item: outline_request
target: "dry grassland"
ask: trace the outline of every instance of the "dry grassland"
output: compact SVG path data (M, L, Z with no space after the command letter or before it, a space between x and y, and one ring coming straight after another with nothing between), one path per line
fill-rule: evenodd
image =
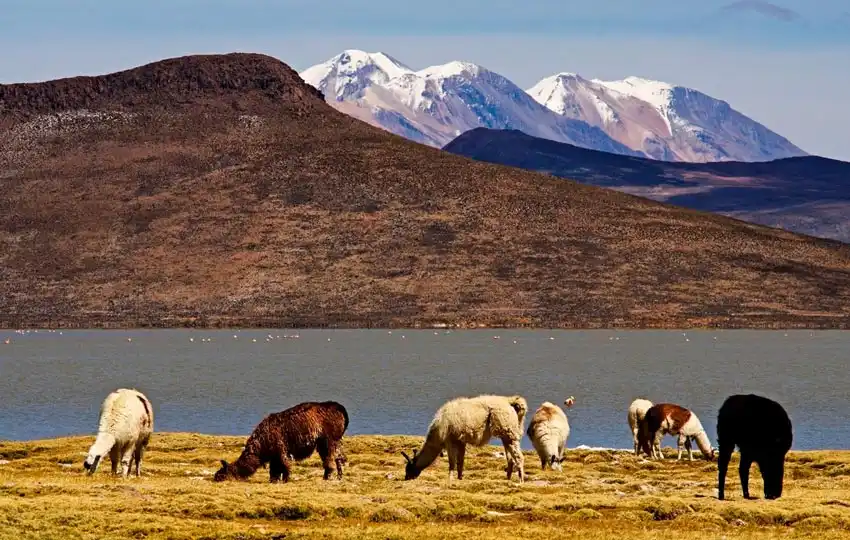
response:
M523 486L505 480L500 446L468 450L464 480L447 485L447 461L442 457L417 480L404 482L402 450L417 447L422 438L401 436L354 436L344 439L349 463L343 481L323 481L317 456L295 466L291 483L271 485L263 468L248 482L213 483L210 479L221 458L232 460L238 455L245 438L175 433L154 433L140 480L110 478L108 459L93 478L85 475L81 464L93 436L26 442L0 442L0 539L61 538L207 538L211 539L376 538L414 539L435 538L559 538L577 536L590 540L605 538L668 538L685 535L727 539L795 537L821 539L850 536L850 451L791 452L786 471L786 491L780 501L742 500L737 477L737 454L730 467L729 501L716 501L716 465L704 461L651 463L625 452L569 450L564 472L541 471L536 456L526 452L527 481ZM754 467L751 491L761 496L761 479Z

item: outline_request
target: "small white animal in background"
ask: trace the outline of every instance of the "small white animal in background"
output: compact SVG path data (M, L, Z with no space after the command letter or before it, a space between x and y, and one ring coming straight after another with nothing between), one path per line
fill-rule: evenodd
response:
M566 459L563 453L565 449L570 431L569 423L566 415L562 409L550 402L544 402L536 411L532 417L526 433L531 441L541 461L541 468L544 469L548 466L554 470L562 471L562 462ZM569 408L575 403L575 398L571 396L564 401L565 406Z
M653 406L652 402L646 399L640 398L636 398L631 404L628 411L628 422L633 434L634 451L635 455L639 455L639 425L645 416L646 412ZM660 455L660 444L657 451Z
M114 391L107 396L101 406L97 438L90 448L83 465L90 475L95 473L103 456L108 454L110 458L112 473L118 475L118 465L121 465L121 475L125 478L129 476L131 466L135 461L135 475L140 477L140 469L143 456L153 431L154 415L152 405L146 396L137 390L123 388Z

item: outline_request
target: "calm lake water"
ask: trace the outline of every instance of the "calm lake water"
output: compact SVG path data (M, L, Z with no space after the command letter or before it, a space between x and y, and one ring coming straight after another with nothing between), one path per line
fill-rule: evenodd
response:
M846 365L850 356L850 332L768 331L508 331L487 329L463 331L429 330L280 330L222 331L174 330L30 332L23 334L0 330L0 439L27 440L75 434L95 434L100 403L112 389L133 386L145 392L155 407L155 430L247 435L263 416L306 400L340 400L351 416L349 434L424 434L434 413L443 402L457 396L483 393L520 394L528 399L531 415L544 399L561 405L566 396L574 395L577 403L567 411L572 430L567 446L632 447L626 418L628 405L635 396L687 405L699 416L715 445L716 410L731 393L754 392L776 399L786 407L794 423L794 449L850 448L850 376ZM663 446L676 445L673 437L666 437ZM531 448L526 436L522 446Z

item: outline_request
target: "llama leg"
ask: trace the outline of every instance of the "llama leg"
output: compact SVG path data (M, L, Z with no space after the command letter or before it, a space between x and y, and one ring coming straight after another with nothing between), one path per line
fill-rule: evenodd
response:
M687 436L678 433L677 448L678 453L677 457L677 461L681 460L682 453L684 448L687 444Z
M725 494L725 483L728 466L735 445L726 445L722 442L720 442L718 453L718 499L723 501Z
M519 483L523 483L524 479L524 458L520 449L518 440L514 441L509 437L503 437L502 439L508 461L507 479L510 480L514 469L516 469L518 477Z
M289 481L290 477L291 466L292 462L288 457L284 457L281 461L280 465L281 467L281 478L282 482L286 483Z
M655 435L653 439L653 449L657 456L657 459L664 459L663 451L662 453L661 448L661 442L664 435L663 431L659 430Z
M119 467L121 459L121 447L116 443L109 452L111 464L111 471L112 475L119 475Z
M740 480L744 498L749 499L751 498L748 485L749 475L749 471L753 461L752 457L748 454L744 452L741 452L740 457L739 472Z
M457 454L456 443L452 441L448 441L446 447L446 452L448 456L448 461L449 465L448 470L448 483L451 484L452 480L452 472L455 471L457 464Z
M632 430L633 432L633 436L634 452L635 456L639 456L639 448L638 429L636 428Z
M344 450L342 444L340 440L336 446L336 450L334 459L334 463L336 467L338 480L342 480L343 474L343 466L347 461Z
M272 458L269 462L269 471L270 483L277 483L280 479L282 472L282 466L280 458Z
M123 449L121 460L121 473L124 478L128 478L130 471L131 465L131 461L135 452L136 441L131 441L127 443Z
M689 461L693 461L692 444L692 440L689 436L685 441L685 449L686 447L688 453Z
M333 470L334 459L335 455L334 446L325 436L317 440L316 449L321 459L324 470L323 479L328 480Z
M458 441L456 450L457 470L457 474L458 480L462 480L464 465L466 444Z
M140 478L141 461L142 461L145 450L144 446L138 446L135 451L134 455L135 465L135 476Z
M331 441L329 440L327 444L328 448L327 463L323 463L325 467L325 472L324 479L327 481L335 468L337 471L338 477L341 477L341 472L337 460L339 450L338 445L335 441Z

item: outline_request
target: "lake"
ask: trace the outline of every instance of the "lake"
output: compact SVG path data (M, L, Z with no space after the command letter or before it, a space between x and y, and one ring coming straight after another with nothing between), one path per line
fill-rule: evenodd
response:
M529 401L529 415L545 400L561 405L566 397L574 395L577 403L566 411L572 428L568 446L631 448L631 434L626 420L629 403L636 397L682 404L697 413L715 446L716 412L727 395L752 391L778 400L794 421L794 449L850 449L850 398L847 363L850 356L850 331L628 331L496 330L178 330L0 331L0 439L25 440L96 432L100 403L112 389L132 386L146 393L155 407L155 430L247 435L265 415L307 400L337 400L347 407L351 420L348 434L424 434L436 409L449 398L482 393L521 394ZM676 445L674 437L665 437L664 446ZM522 447L532 447L525 436Z

